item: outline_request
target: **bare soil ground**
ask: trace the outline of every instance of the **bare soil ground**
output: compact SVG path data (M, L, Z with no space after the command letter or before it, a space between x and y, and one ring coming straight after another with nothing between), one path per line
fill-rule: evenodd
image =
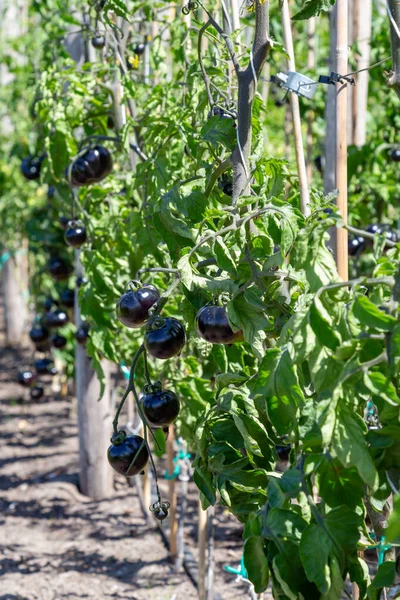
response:
M175 573L168 559L168 554L159 533L145 524L134 488L129 488L123 478L116 480L114 497L95 503L78 492L78 449L76 420L71 402L48 397L39 403L28 401L20 404L21 388L15 383L18 370L30 351L20 353L4 349L0 341L0 600L81 600L94 598L100 600L191 600L198 597L195 587L185 572ZM215 589L223 600L247 599L247 585L235 581L235 576L224 572L223 565L237 566L240 560L242 545L240 525L220 509L216 512ZM185 535L189 546L196 559L196 519L195 490L191 487Z

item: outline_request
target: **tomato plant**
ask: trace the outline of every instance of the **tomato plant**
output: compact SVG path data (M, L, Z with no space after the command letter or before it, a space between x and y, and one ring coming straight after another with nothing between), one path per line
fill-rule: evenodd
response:
M21 77L7 88L15 121L26 87L32 111L15 129L16 142L0 165L0 183L4 199L1 228L6 236L13 218L14 244L27 234L33 262L32 294L39 314L30 334L35 345L48 344L54 327L53 346L66 349L70 342L67 308L72 308L75 282L84 322L75 332L76 342L83 344L104 384L100 359L132 363L128 387L117 410L108 458L115 471L130 476L141 472L149 459L155 469L150 441L157 447L159 430L174 421L194 454L194 477L204 508L220 502L244 524L244 563L257 592L262 592L271 581L274 598L339 600L348 577L359 586L361 598L378 598L381 588L392 585L381 566L373 583L361 552L376 545L370 534L386 535L380 523L393 491L399 489L399 371L400 337L398 310L400 283L400 247L397 241L398 150L394 128L398 122L396 97L382 87L382 75L374 70L371 106L376 117L366 146L349 149L350 197L350 226L346 225L335 206L335 195L323 196L319 174L311 191L310 217L301 213L299 182L284 155L283 126L276 89L265 103L258 91L266 60L276 72L286 64L277 2L248 1L242 15L248 38L244 47L223 28L210 3L187 3L184 13L192 19L189 29L179 6L167 17L167 1L113 0L85 3L50 0L30 5L31 18L45 24ZM353 274L348 282L340 279L329 244L330 231L344 226L355 236L350 245ZM145 428L143 436L127 436L118 424L124 401L132 392ZM86 47L85 61L77 63L57 41L71 37L76 26ZM389 50L389 40L381 18L374 23L373 51L379 61ZM334 2L296 1L297 19L305 19L331 7ZM315 99L314 135L319 136L325 100L321 89ZM79 248L86 281L73 279L73 249ZM393 546L399 541L398 500L387 533ZM169 504L159 494L151 512L161 521L167 517ZM325 14L320 15L321 43L327 54L328 29ZM299 20L299 58L304 56L306 28ZM27 371L20 376L21 385L33 386L34 374ZM289 458L286 472L274 470L281 456ZM45 302L48 295L59 300L66 310ZM92 44L98 51L90 58Z

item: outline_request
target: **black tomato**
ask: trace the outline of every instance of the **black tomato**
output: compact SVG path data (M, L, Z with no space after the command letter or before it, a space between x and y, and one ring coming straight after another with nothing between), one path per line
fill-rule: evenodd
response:
M207 341L214 344L231 344L242 339L243 335L241 331L234 332L231 327L228 320L226 308L218 306L205 306L197 313L196 320L197 331L200 336Z
M89 281L86 278L82 277L77 277L76 281L76 285L78 289L79 289Z
M237 115L236 111L228 111L228 110L218 106L214 106L210 111L208 114L208 119L212 118L214 116L219 116L220 118L231 119L237 119Z
M40 359L35 362L35 368L38 374L41 375L50 374L53 367L53 362L51 359L43 358L45 359Z
M74 161L71 167L67 167L66 173L68 177L69 171L71 171L71 182L73 186L85 186L100 182L111 173L113 165L112 157L110 153L105 147L100 146L96 146L88 150Z
M71 220L71 218L64 215L60 215L62 216L59 216L59 222L62 228L65 230L67 229L68 225Z
M36 379L36 375L30 370L25 370L27 371L22 371L18 373L18 382L22 387L29 388L35 383Z
M228 196L232 196L233 194L233 183L231 178L228 178L225 174L219 179L218 180L218 187L224 191L222 192Z
M321 154L314 159L314 163L317 170L321 175L324 173L325 165L325 156L324 158Z
M391 153L391 157L394 162L400 162L400 149L393 149Z
M61 309L56 309L58 310L48 312L44 318L44 324L49 328L57 328L65 326L69 322L69 318L66 312Z
M355 237L349 238L348 245L348 251L349 255L353 257L357 256L364 251L364 250L366 246L365 238L361 236L359 236Z
M289 461L289 455L291 450L291 446L290 444L288 445L280 446L276 446L276 451L278 455L280 461L285 462Z
M53 186L49 186L47 192L47 196L48 200L50 200L54 198L55 192L55 187Z
M45 312L49 312L52 308L55 303L55 302L51 297L47 297L45 300L43 305L44 309Z
M112 437L111 441L111 445L108 449L107 455L109 463L115 471L122 475L129 477L139 474L147 464L149 456L147 448L142 437L135 435L127 436L124 431L121 431Z
M38 400L42 398L44 394L44 388L38 386L34 386L36 387L31 388L30 393L30 398L33 400Z
M157 384L144 387L144 394L141 399L144 413L150 425L154 427L165 427L173 423L179 414L180 404L177 396L174 392L167 390L162 390L161 384Z
M21 172L25 179L30 180L36 180L40 178L41 166L44 157L38 158L30 157L22 160L21 167Z
M72 221L68 224L64 238L67 244L75 248L79 248L86 242L87 238L86 228L82 225L76 222Z
M111 114L109 114L107 118L107 128L112 129L114 129L115 125L115 121L113 115Z
M144 340L144 345L149 354L155 358L164 359L168 359L179 354L185 345L186 337L184 328L178 320L174 318L165 318L157 317L148 324Z
M30 331L29 334L31 341L35 344L39 344L45 342L49 339L50 334L47 328L39 324L35 324Z
M145 51L145 44L143 43L139 43L134 46L133 51L136 55L143 55Z
M49 260L48 266L51 276L57 281L62 281L68 279L71 273L72 273L72 269L70 265L63 259L58 257L54 257Z
M381 226L382 225L374 223L376 224L370 224L366 229L367 232L371 233L376 234L380 233L381 229Z
M62 292L60 296L61 304L67 307L68 308L73 308L75 304L75 290L67 289Z
M150 510L153 514L156 519L157 520L162 522L163 521L167 518L169 513L170 503L168 502L155 502L150 508Z
M142 326L149 318L149 310L160 298L159 294L155 287L151 285L146 285L135 291L130 290L121 296L117 303L116 310L118 319L126 326L132 328L137 328Z
M92 39L92 46L96 49L102 49L104 48L106 43L106 39L105 36L98 33L96 33L96 34Z
M385 233L386 237L386 239L395 242L397 242L398 237L397 232L392 229L389 224L381 224L377 223L379 224L374 224L370 225L367 227L367 231L374 234L381 234Z
M78 343L82 345L85 345L89 337L89 326L86 322L80 325L75 334L75 338Z
M63 349L67 344L67 339L66 337L59 334L55 334L51 339L52 344L55 348L59 349Z

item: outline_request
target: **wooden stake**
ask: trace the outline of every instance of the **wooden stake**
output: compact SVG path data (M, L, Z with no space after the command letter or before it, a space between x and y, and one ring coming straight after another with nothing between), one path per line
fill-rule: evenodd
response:
M178 525L176 517L177 500L176 491L176 480L171 478L168 482L170 507L169 512L169 524L170 528L169 537L169 549L172 560L175 561L177 554L177 537ZM171 476L174 471L174 441L175 437L174 426L173 424L169 426L169 432L168 439L166 444L167 448L167 463L168 475Z
M207 529L207 512L202 509L200 498L199 497L198 510L198 550L199 554L198 567L198 594L199 600L206 600L206 587L205 583L206 569L206 551Z
M292 116L297 166L300 189L300 202L302 214L306 216L310 215L310 210L309 206L310 200L304 151L302 135L299 99L298 95L294 93L290 93L290 101ZM289 71L296 71L290 13L288 0L283 0L282 7L282 21L283 27L285 48L289 56L288 63L288 67Z
M214 600L214 543L215 539L214 516L214 508L212 505L208 510L208 554L207 577L207 600Z
M347 99L347 84L338 83L336 87L337 94L336 99L336 186L339 191L337 206L345 224L348 220L347 159ZM337 5L337 31L336 58L337 72L344 75L348 72L348 0L338 0ZM336 228L336 259L339 276L345 281L348 281L348 233L346 229L342 228Z
M371 48L370 43L371 39L372 17L372 0L355 0L357 9L357 46L359 54L357 60L357 70L367 69L370 65L370 54ZM359 147L363 146L366 142L366 128L368 97L369 71L363 71L357 75L357 85L355 89L356 95L356 99L354 111L355 112L354 135L354 144Z
M308 20L307 26L308 48L307 66L309 70L315 70L316 66L316 18L314 16ZM311 109L308 116L307 131L307 178L310 186L312 182L312 153L313 145L312 126L314 119L314 113Z

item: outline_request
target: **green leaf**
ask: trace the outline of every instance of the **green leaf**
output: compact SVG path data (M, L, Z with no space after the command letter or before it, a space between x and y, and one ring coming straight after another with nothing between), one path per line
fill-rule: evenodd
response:
M378 567L376 574L373 579L371 584L372 588L377 589L381 589L385 587L389 587L393 585L396 575L396 565L395 561L386 561Z
M309 316L310 324L316 336L323 345L334 351L340 345L341 341L340 337L333 327L332 319L320 300L318 298L314 298L314 300L310 307Z
M231 385L239 385L247 381L248 377L239 374L231 373L223 373L216 376L215 380L216 386L217 391L219 391L226 387L228 387Z
M209 142L214 148L221 144L229 150L232 150L236 141L236 131L234 127L234 121L231 119L220 118L219 116L214 116L206 121L201 130L201 135L204 140Z
M327 594L331 585L330 574L328 563L328 559L332 545L332 541L324 529L320 526L316 524L310 524L303 533L301 538L299 550L301 560L305 570L307 577L310 581L315 583L322 594Z
M331 555L330 560L330 566L331 586L328 593L321 598L321 600L337 600L343 597L342 596L344 586L344 582L342 577L341 570L338 559L333 555Z
M335 4L336 0L306 0L303 4L303 8L291 18L294 20L301 20L308 19L316 15L318 15L323 11L329 11L331 7Z
M341 462L346 467L356 467L363 480L372 488L378 485L378 474L368 450L366 439L367 430L364 422L357 413L351 413L346 407L342 407L337 414L336 423L332 440L332 448Z
M383 400L393 406L398 406L400 403L400 399L397 394L396 389L392 383L383 373L377 372L364 373L364 384L372 394L378 396Z
M233 278L237 278L236 259L232 252L228 248L225 243L222 237L218 236L215 240L213 247L213 251L215 255L218 266L229 273Z
M327 528L332 536L340 547L347 549L354 548L360 539L360 530L363 525L363 516L352 510L347 506L343 505L334 508L327 513L324 520Z
M267 558L264 549L264 540L260 537L252 536L245 540L244 549L244 562L250 581L253 583L256 593L261 593L266 590L269 580L269 570Z
M245 339L251 346L255 355L260 359L264 356L264 342L266 338L265 329L271 329L269 321L261 310L247 303L242 293L227 304L227 309L228 317L231 324L235 331L242 330Z
M268 512L267 521L267 525L274 536L290 539L294 541L300 541L303 532L308 526L307 521L300 515L292 510L280 508L273 508Z
M162 428L157 428L153 430L153 432L154 436L158 443L154 443L154 452L158 458L162 457L165 454L166 450L166 441L164 432Z
M306 458L306 464L305 469L309 472L315 473L315 481L320 495L329 506L334 507L342 505L344 501L350 508L354 508L360 504L364 494L364 484L355 467L348 469L344 468L338 459L334 459L327 453L322 456L316 454L314 462L314 456Z
M265 356L260 365L257 378L251 382L250 388L253 395L257 394L261 394L266 397L269 417L280 435L288 432L295 424L299 407L304 403L304 397L299 382L295 366L293 364L287 349L282 350L277 348L267 350Z
M398 494L394 499L394 508L392 513L389 519L388 526L386 532L387 542L396 544L400 546L400 497Z
M353 308L354 314L361 323L362 325L383 331L391 331L398 321L392 316L387 314L379 309L370 299L365 296L358 296L354 303Z
M213 479L211 474L206 468L197 466L195 470L193 475L193 479L201 494L201 498L203 509L205 510L211 505L215 505L216 499L215 488L213 484Z

